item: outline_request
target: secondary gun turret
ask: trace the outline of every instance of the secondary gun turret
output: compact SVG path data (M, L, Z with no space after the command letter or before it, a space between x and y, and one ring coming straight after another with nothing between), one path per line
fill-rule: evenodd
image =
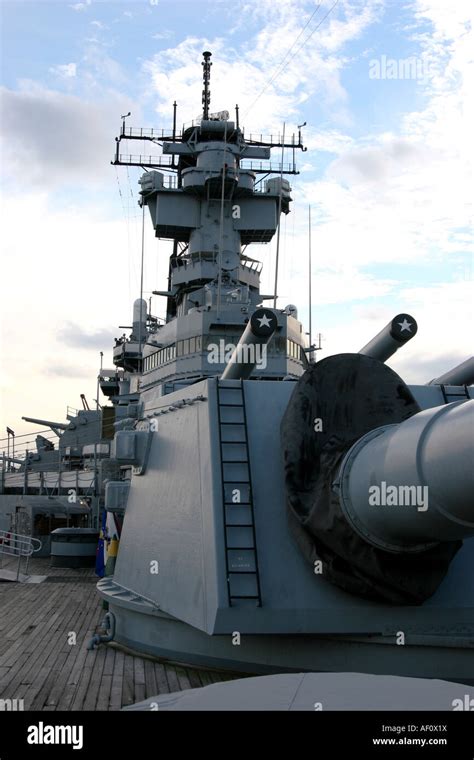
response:
M39 425L43 427L48 427L55 433L59 436L61 435L61 431L65 431L70 427L70 423L65 423L55 422L37 418L32 418L24 416L22 418L24 421Z

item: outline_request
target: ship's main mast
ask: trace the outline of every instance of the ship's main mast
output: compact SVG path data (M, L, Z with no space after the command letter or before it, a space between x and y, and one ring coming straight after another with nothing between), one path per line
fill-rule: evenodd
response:
M176 132L176 102L172 131L127 128L123 119L120 136L116 140L115 165L141 166L145 171L140 180L140 204L148 207L156 237L173 240L173 250L170 258L167 290L153 292L167 298L166 325L159 330L159 344L172 348L168 361L178 358L179 335L198 339L201 354L216 325L235 327L229 333L238 340L251 316L264 300L275 299L275 294L265 296L260 293L260 262L245 255L245 247L252 243L269 243L278 228L281 213L289 214L291 198L289 181L282 175L298 174L295 158L296 149L304 150L300 130L287 141L279 136L246 136L238 124L238 105L234 122L227 111L210 113L210 89L211 53L205 50L203 58L202 118ZM299 365L289 369L286 362L272 375L278 380L294 371L300 375L305 362L303 337L299 322L289 330L286 324L288 314L295 315L293 310L282 318L278 330L282 339L291 339L295 345L289 357L280 340L279 353ZM147 141L162 148L160 154L146 156L121 153L121 144L129 140ZM282 162L274 165L270 160L273 148L282 149ZM284 149L291 150L292 160L288 165L283 164ZM145 362L145 368L152 369L153 362ZM145 359L150 350L146 345L143 354Z

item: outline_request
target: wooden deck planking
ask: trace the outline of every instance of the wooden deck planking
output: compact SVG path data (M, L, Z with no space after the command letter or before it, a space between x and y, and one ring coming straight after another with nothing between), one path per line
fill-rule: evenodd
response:
M134 669L133 658L130 654L125 654L124 659L123 689L122 696L122 705L124 706L133 704L135 700L134 697Z
M119 650L116 650L114 670L109 701L109 710L120 710L122 706L122 699L124 676L124 662L125 656L123 652Z
M157 687L156 695L168 693L170 692L170 690L165 668L163 664L158 662L154 662L155 675Z
M5 656L5 664L10 665L10 671L7 677L0 682L0 693L7 687L12 688L22 682L22 680L32 666L36 667L41 666L49 654L48 644L52 637L52 633L55 624L61 616L62 611L66 609L69 603L66 597L62 602L57 612L50 616L49 620L40 624L34 629L35 641L35 647L30 649L31 645L29 638L32 634L32 631L23 639L19 636L17 640L7 652ZM20 654L27 657L26 661L20 669L11 666L18 665L18 658Z
M86 605L84 615L78 620L72 620L68 630L65 629L60 638L58 646L59 651L57 664L55 663L54 668L56 672L56 677L50 691L45 693L45 698L43 704L38 704L37 709L52 708L56 709L61 696L67 685L69 677L81 648L86 648L92 632L91 629L95 628L96 620L96 609L93 609L93 619L91 627L91 614ZM73 631L77 634L77 642L74 646L68 643L68 634ZM78 624L82 627L77 631Z
M58 697L57 706L57 710L65 710L70 709L73 700L78 686L84 664L89 653L87 646L97 625L99 604L91 599L86 617L83 619L83 623L78 637L77 644L74 650L71 666L68 671L65 683L61 684L61 692Z
M146 698L158 695L158 690L155 673L154 664L151 660L146 659L144 662L145 690Z
M187 667L186 672L190 684L190 688L200 688L202 685L198 672L192 669L188 668Z
M76 633L76 644L72 645L67 643L63 647L67 652L63 666L58 674L57 680L53 688L48 696L47 704L48 708L57 707L59 710L59 705L71 682L75 686L73 674L75 666L83 651L87 652L87 645L91 638L96 625L97 613L97 602L92 598L88 603L84 605L80 620L80 626ZM64 699L67 700L67 693Z
M105 664L106 652L103 650L98 649L96 652L95 664L90 676L84 701L82 707L85 710L94 710L99 696L100 688L103 676L103 672Z
M200 680L203 687L212 684L213 682L208 672L204 670L200 670L199 673Z
M26 651L25 645L29 643L28 636L40 633L45 626L54 622L51 618L50 612L51 606L54 610L54 605L49 603L61 602L61 598L60 589L56 589L56 594L52 595L50 599L44 599L45 602L38 611L35 608L37 599L27 600L21 599L22 605L17 614L13 617L12 622L7 631L2 636L2 641L9 643L4 653L0 658L0 664L6 664L13 661L17 650ZM14 593L13 587L9 587L9 592ZM44 598L44 592L40 595ZM59 613L55 613L57 618Z
M75 599L71 599L68 607L65 612L61 627L57 628L44 648L44 650L49 652L47 657L43 662L40 672L36 681L42 683L41 687L38 691L34 686L26 694L27 702L31 700L31 709L41 709L48 705L49 696L56 687L64 665L67 659L68 653L64 648L68 633L72 628L77 615L77 607ZM65 589L65 593L67 596L67 590Z
M143 701L146 697L146 691L145 676L144 663L143 659L134 656L134 686L135 690L134 701L137 702Z
M166 663L165 666L165 670L168 682L169 688L169 692L173 692L180 691L180 687L178 678L175 667L173 665Z
M118 710L122 707L156 695L198 687L229 678L233 676L160 661L121 650L117 644L103 645L91 651L87 647L104 614L101 601L95 589L95 578L93 570L50 568L48 559L31 559L29 573L49 576L41 584L0 583L0 698L22 698L25 702L25 709L53 710ZM70 632L76 633L76 644L70 644L67 637ZM11 569L6 561L3 568Z

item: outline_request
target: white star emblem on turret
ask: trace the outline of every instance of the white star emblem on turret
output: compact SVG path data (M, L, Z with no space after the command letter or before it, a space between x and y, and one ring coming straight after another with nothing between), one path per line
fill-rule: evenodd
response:
M271 322L268 316L264 313L262 317L263 318L257 318L260 324L260 328L264 326L270 328L271 326Z
M400 327L402 332L405 330L411 332L411 329L412 323L409 323L405 318L402 323L398 323Z

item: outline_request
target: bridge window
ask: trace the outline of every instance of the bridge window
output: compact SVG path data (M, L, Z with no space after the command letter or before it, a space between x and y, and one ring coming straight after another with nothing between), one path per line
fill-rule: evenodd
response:
M287 339L287 353L288 357L292 358L298 361L301 361L301 346L294 341Z

